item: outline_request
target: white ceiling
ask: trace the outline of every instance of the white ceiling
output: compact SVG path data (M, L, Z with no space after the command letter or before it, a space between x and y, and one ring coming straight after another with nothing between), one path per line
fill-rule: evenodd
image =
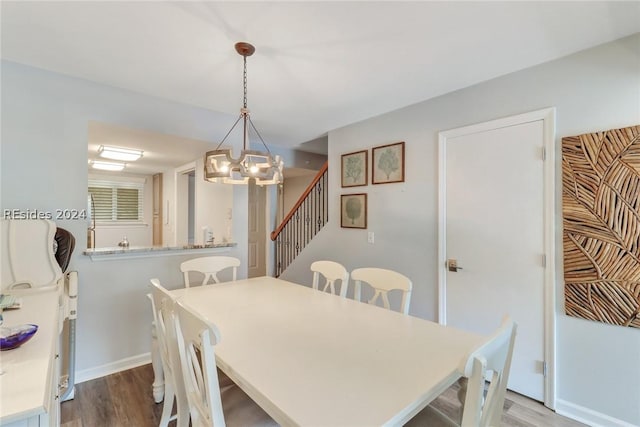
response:
M102 145L120 147L134 147L144 152L142 158L133 162L126 162L125 172L130 174L143 175L149 175L177 167L191 164L197 158L207 151L213 148L211 142L192 139L140 129L134 129L127 127L106 123L91 121L88 126L88 160L94 160L111 161L99 157L98 148ZM304 169L286 168L286 178L293 178L303 176L315 175L316 171ZM89 170L97 174L112 174L109 172Z
M640 31L640 2L398 2L202 2L115 2L17 2L1 1L1 57L8 60L229 114L230 127L242 103L242 58L233 50L236 41L248 41L256 45L256 53L248 59L249 105L255 125L269 144L291 146L315 139L336 128L603 43ZM220 139L228 129L220 129Z
M188 164L209 150L213 149L210 142L185 138L173 135L168 135L141 129L136 129L110 124L92 121L88 127L88 160L94 160L111 161L98 157L98 149L100 145L135 148L143 151L142 159L132 162L126 162L126 172L136 174L147 175ZM96 174L105 172L93 170Z

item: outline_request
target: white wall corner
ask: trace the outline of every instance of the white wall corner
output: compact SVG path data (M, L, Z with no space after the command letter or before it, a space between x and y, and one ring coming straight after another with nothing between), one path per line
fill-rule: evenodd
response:
M556 413L588 425L594 427L638 427L635 425L624 421L579 405L560 399L556 399Z
M126 358L102 365L76 372L76 377L75 384L77 384L105 376L151 363L151 357L150 353L144 353L142 354Z

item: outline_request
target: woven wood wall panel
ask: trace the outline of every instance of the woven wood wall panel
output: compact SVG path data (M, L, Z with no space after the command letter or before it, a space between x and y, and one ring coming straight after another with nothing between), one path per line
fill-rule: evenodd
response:
M626 128L562 138L563 204L563 228L565 295L565 310L568 315L624 326L640 328L640 125Z

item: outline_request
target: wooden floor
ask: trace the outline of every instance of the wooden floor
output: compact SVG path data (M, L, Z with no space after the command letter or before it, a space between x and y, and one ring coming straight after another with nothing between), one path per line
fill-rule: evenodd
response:
M151 391L151 385L153 381L153 369L149 364L140 367L82 383L76 385L74 399L61 403L61 427L135 427L158 426L162 410L162 403L155 404Z
M158 426L163 405L154 403L151 390L154 375L150 364L76 385L75 399L61 403L61 427L153 427ZM503 425L513 427L576 427L584 425L554 413L539 403L514 393L508 392L503 419ZM454 418L460 407L457 399L456 386L452 386L432 404ZM176 425L173 421L170 426Z
M502 419L502 425L510 427L529 427L533 426L538 427L576 427L584 426L586 425L557 414L538 402L513 392L507 391L504 407L504 413ZM461 407L457 394L458 386L456 383L446 391L431 404L451 418L455 420L460 419L461 411ZM428 427L441 427L437 425L431 425Z

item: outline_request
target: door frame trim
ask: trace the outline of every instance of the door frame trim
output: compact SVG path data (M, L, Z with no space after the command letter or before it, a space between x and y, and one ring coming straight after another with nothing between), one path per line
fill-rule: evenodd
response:
M192 171L196 171L196 180L197 178L197 173L196 162L193 161L177 167L173 171L174 184L173 193L173 199L174 203L173 210L173 224L169 224L169 219L167 219L167 224L173 228L173 246L178 246L178 219L180 216L179 212L181 208L178 203L179 183L181 176L189 173ZM197 208L194 214L194 224L197 224ZM194 197L194 203L197 207L197 191ZM197 237L194 229L194 239ZM188 231L187 233L187 239L188 237Z
M546 364L546 376L544 382L544 405L555 410L556 399L556 324L555 247L556 232L555 217L555 122L556 111L555 107L543 109L439 132L438 175L438 297L438 322L446 326L446 149L447 139L507 127L543 120L543 136L544 158L543 173L544 177L543 216L545 263L544 284L544 352Z

